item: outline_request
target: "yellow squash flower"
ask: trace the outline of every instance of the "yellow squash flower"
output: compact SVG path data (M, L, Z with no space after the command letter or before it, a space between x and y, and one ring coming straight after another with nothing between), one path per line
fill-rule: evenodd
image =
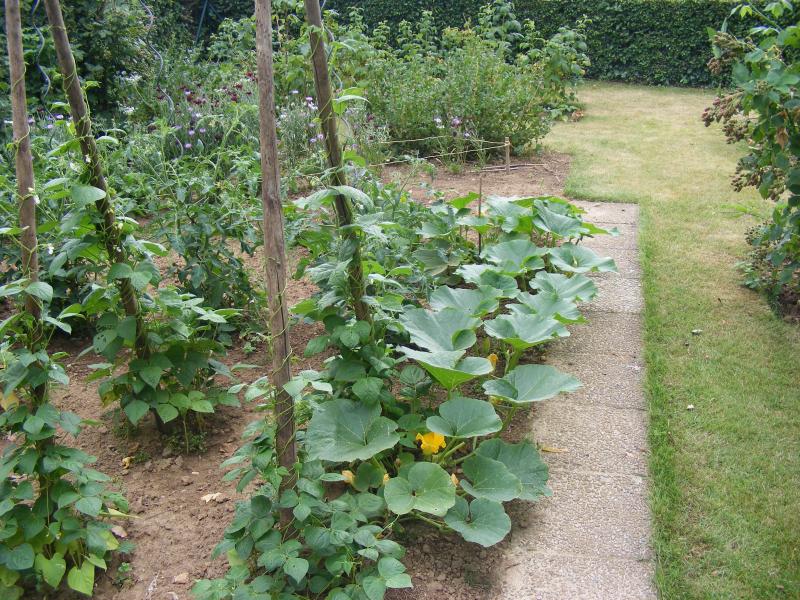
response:
M494 353L490 353L487 357L491 364L493 369L495 369L497 365L498 359L498 355Z
M452 481L454 486L457 487L458 487L459 483L459 481L454 472L451 475L451 481Z
M344 470L340 473L344 478L345 482L351 485L353 485L355 476L354 475L352 471L348 470Z
M445 437L439 433L429 432L424 434L417 434L416 441L420 441L420 448L425 456L429 456L433 454L437 454L440 450L446 447Z
M383 480L383 484L385 484L389 481L390 477L388 473L384 473Z

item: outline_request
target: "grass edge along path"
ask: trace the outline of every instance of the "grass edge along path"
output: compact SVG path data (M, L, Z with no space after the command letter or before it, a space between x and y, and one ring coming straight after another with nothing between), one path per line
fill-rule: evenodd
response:
M800 592L800 328L780 321L769 309L764 298L742 287L734 264L748 252L743 233L757 221L735 216L731 204L741 204L766 216L772 206L752 191L734 194L729 182L741 149L726 145L721 130L703 127L699 117L713 97L710 91L594 83L583 85L580 96L586 107L586 116L581 122L559 124L545 140L546 147L570 154L573 160L565 191L570 198L639 203L641 207L640 243L645 297L645 328L646 390L649 405L654 546L657 562L656 583L663 599L712 598L797 598Z

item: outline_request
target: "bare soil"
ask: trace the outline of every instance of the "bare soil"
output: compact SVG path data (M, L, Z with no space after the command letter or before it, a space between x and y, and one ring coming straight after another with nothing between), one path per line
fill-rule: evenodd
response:
M102 423L85 429L78 439L67 441L98 458L96 467L110 476L131 503L131 518L121 525L137 548L127 559L132 568L129 580L121 584L116 579L116 568L98 572L95 598L99 600L188 600L194 579L220 577L226 570L225 559L210 560L211 553L231 519L238 499L234 484L222 482L220 464L238 448L244 426L263 415L252 405L243 405L242 409L224 408L211 418L202 455L175 455L150 420L145 419L134 435L115 424L110 410L101 405L95 384L86 384L90 364L98 361L93 355L77 356L91 341L71 339L67 348L71 356L65 361L71 385L55 392L55 404ZM428 527L414 526L401 534L409 550L406 561L416 588L392 591L386 596L392 600L487 600L493 598L493 581L507 541L487 550L452 535L443 535ZM387 169L383 178L404 180L420 202L429 198L419 181L442 191L449 198L481 189L485 195L522 195L561 194L570 159L565 155L549 154L518 161L535 165L511 170L481 173L469 165L457 174L440 165L434 177L416 175L404 167ZM242 380L251 381L266 374L268 358L264 346L248 357L236 343L224 359L229 364L242 363L257 364L258 368L239 372ZM297 324L291 328L291 345L300 356L308 340L320 333L319 326ZM309 281L288 281L287 296L290 306L313 293L315 287ZM522 437L529 414L521 414L508 433L512 437ZM294 360L294 370L321 367L319 358ZM247 262L258 280L262 256L258 254ZM511 510L515 523L525 520L524 510L512 503ZM78 597L66 592L58 597L63 600ZM202 499L210 494L220 494L212 499Z

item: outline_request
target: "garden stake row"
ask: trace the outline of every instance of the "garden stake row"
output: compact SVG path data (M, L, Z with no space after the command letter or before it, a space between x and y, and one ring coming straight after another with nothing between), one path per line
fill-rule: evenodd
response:
M59 0L45 0L45 6L52 33L58 62L63 78L63 86L68 98L71 114L82 153L88 165L89 183L106 194L95 203L103 219L103 225L98 227L98 232L102 237L110 261L114 264L128 264L129 260L121 240L95 140L92 131L91 119L77 73L76 66L64 22ZM136 335L135 346L137 357L147 357L147 334L136 291L130 279L115 279L126 314L136 319Z
M275 117L271 0L256 0L255 10L256 20L256 40L258 68L259 112L262 184L263 229L265 248L265 275L269 307L270 347L272 366L271 383L275 391L276 447L279 465L290 473L282 479L281 490L292 487L294 482L292 475L297 456L295 443L294 407L292 398L284 387L291 378L290 358L291 352L288 328L288 312L284 293L286 282L286 258L283 215L280 193L280 170L278 160L278 144ZM292 510L284 507L281 511L281 523L285 526L293 519Z
M32 282L38 281L38 265L36 219L36 201L34 176L30 143L30 128L28 123L25 81L25 68L20 9L18 0L6 1L6 15L11 91L12 114L19 207L19 216L20 226L25 229L21 232L22 275ZM41 318L41 307L34 296L26 293L25 300L26 309L38 322Z
M324 38L324 30L319 0L304 0L311 50L311 58L322 130L329 164L332 170L334 185L343 187L347 183L343 168L342 153L337 130L337 117L333 110L333 97ZM348 268L350 289L355 315L358 320L371 322L371 313L363 299L365 288L360 246L357 235L350 226L353 221L353 212L349 199L340 193L335 196L335 204L339 226L343 236L350 244L352 254Z

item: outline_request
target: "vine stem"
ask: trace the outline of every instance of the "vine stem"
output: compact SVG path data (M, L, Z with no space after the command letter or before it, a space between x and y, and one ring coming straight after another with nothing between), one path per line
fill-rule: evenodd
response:
M466 442L461 442L456 444L442 454L437 463L441 463L444 461L455 452L464 446Z

